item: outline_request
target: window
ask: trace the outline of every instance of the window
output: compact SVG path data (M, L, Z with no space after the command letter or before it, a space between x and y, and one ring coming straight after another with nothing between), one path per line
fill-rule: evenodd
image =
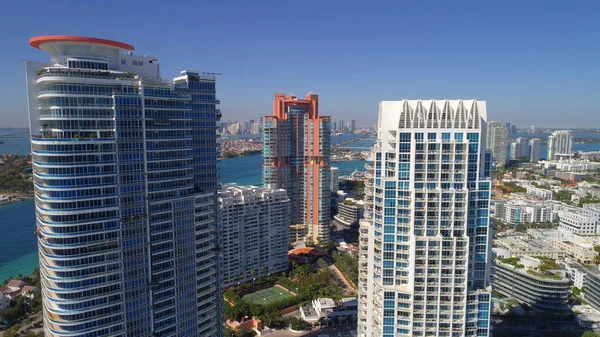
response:
M121 59L121 63L122 65L126 65L127 63L126 59Z

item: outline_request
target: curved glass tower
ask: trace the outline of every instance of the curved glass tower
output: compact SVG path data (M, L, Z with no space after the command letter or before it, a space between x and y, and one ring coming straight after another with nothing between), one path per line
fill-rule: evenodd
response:
M184 71L173 81L160 79L158 58L131 54L134 46L110 40L71 36L43 36L30 39L30 44L49 53L53 64L26 62L27 78L39 253L46 336L219 336L219 287L216 266L216 122L220 115L216 106L214 77L204 77L193 71Z

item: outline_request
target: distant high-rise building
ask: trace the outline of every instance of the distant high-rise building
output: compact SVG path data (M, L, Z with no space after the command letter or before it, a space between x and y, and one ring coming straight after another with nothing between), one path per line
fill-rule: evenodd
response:
M350 123L350 131L353 132L356 130L356 123L355 119L352 119Z
M332 167L330 168L331 174L331 185L330 189L333 194L339 190L339 168L337 167Z
M261 126L263 126L259 123L255 122L251 124L251 134L258 134L262 133L262 129Z
M215 78L187 70L171 81L160 78L158 58L124 52L135 48L124 43L102 39L76 36L41 36L30 39L30 46L49 52L52 64L26 61L26 68L36 209L36 233L38 240L45 336L220 336L221 291L216 253L217 125L220 116L215 95Z
M222 256L221 267L224 286L230 286L240 282L246 282L272 274L288 270L288 234L290 219L290 203L286 191L282 189L270 189L253 186L238 186L234 184L225 184L218 191L219 211L219 237L222 242Z
M506 124L505 122L505 126L508 133L509 132L510 134L511 130L511 123L507 122Z
M506 163L507 141L507 131L506 127L499 122L492 121L488 123L487 130L486 147L492 151L493 157L495 162L498 167L504 167Z
M512 143L511 144L510 152L510 156L512 160L515 160L521 157L529 157L529 144L528 139L520 137L519 137Z
M341 120L339 120L335 122L337 123L337 128L336 128L338 133L342 133L346 132L345 121Z
M365 219L360 221L358 335L362 337L383 336L489 336L491 315L490 270L492 230L489 223L491 154L485 150L486 105L484 101L468 100L404 100L380 102L378 140L373 149L365 183Z
M570 130L558 130L553 132L551 136L549 136L548 141L548 160L554 160L557 154L562 155L569 155L573 153L573 137Z
M514 125L512 125L510 131L511 134L513 135L517 134L517 127Z
M229 130L230 134L234 135L239 133L241 132L240 128L240 124L238 123L234 123L236 124L232 124L229 126Z
M530 161L533 162L538 162L540 159L540 153L541 139L537 138L533 138L529 140L529 147Z
M536 131L536 128L533 124L530 128L530 132L533 133L537 132Z
M264 150L263 183L265 187L283 188L287 191L292 205L290 237L297 240L307 237L316 242L326 243L329 239L330 211L330 142L331 118L318 115L318 94L309 94L303 99L299 99L294 96L286 96L282 94L276 94L274 102L274 116L265 116L263 131Z

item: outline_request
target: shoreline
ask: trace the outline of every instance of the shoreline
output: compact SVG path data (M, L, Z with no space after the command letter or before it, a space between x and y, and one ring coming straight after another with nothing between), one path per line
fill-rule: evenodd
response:
M34 197L17 197L16 199L8 201L9 202L4 202L0 203L0 206L2 206L16 203L21 202L27 199L34 199Z

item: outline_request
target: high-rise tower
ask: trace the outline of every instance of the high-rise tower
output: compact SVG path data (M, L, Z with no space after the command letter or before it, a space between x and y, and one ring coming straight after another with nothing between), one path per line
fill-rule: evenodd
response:
M265 116L263 132L264 149L263 185L287 190L292 207L291 216L290 238L294 240L300 240L306 237L311 239L315 242L326 243L329 238L330 214L330 142L331 118L318 115L318 95L308 93L304 99L300 99L282 94L275 95L273 116Z
M505 126L500 122L495 122L493 121L488 123L486 142L486 147L492 151L494 161L498 167L504 167L506 163L507 143L507 130Z
M203 76L194 71L184 71L173 82L160 78L158 58L131 54L134 47L124 43L102 39L73 36L43 36L30 39L30 44L49 53L53 63L47 64L28 61L26 65L36 209L36 216L45 329L45 336L220 336L220 289L216 258L216 123L220 117L215 96L215 77Z
M381 102L379 108L378 140L373 149L371 162L366 165L368 178L365 184L365 219L360 221L359 282L359 337L429 336L489 336L491 295L489 285L491 242L491 232L489 221L491 153L485 150L486 120L486 102L471 100L403 100Z
M529 148L530 162L538 162L540 159L540 155L541 139L537 138L533 138L529 140Z
M548 160L555 160L557 155L571 155L573 152L573 137L570 130L558 130L553 132L551 136L549 136L548 141Z

